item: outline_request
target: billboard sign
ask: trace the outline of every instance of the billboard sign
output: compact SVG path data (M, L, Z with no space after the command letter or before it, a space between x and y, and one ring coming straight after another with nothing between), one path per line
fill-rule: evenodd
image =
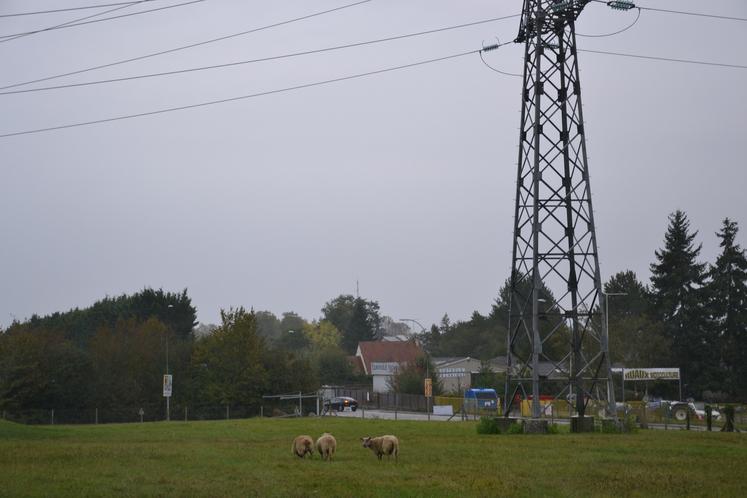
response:
M627 369L623 369L623 381L638 381L661 380L680 380L680 368L637 368Z

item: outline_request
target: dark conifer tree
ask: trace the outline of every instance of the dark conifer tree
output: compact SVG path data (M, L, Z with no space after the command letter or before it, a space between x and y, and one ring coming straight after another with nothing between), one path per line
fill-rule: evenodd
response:
M683 211L678 210L669 216L669 225L665 235L664 248L655 252L656 262L651 265L651 277L654 308L652 313L663 322L665 334L671 342L671 357L668 362L670 366L680 367L687 393L700 397L704 388L709 386L709 372L717 360L713 343L708 336L708 324L703 285L706 277L705 264L697 262L702 247L694 243L698 231L691 232L689 220Z
M736 395L743 399L747 396L747 355L747 257L744 250L735 241L738 230L737 223L727 218L723 222L722 228L716 235L721 240L720 245L722 251L708 273L709 281L707 285L713 334L715 341L719 346L720 366L724 375L723 390L732 395Z

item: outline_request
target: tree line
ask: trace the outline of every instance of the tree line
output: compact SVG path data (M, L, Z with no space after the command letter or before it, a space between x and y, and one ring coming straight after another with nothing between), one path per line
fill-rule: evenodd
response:
M348 295L340 295L323 305L321 319L309 322L291 311L279 317L268 311L248 311L243 308L222 310L220 325L197 325L196 311L186 290L176 293L145 289L135 294L103 299L89 307L13 323L0 333L0 410L69 409L144 407L156 412L162 404L162 376L167 373L173 376L173 403L196 407L222 405L255 408L261 403L262 395L315 390L322 384L357 384L366 380L350 361L358 342L401 331L403 326L380 314L378 302Z
M350 295L339 295L323 305L320 319L308 321L292 311L280 315L241 308L222 310L219 325L197 325L196 311L186 290L177 293L146 289L135 294L103 299L87 308L16 322L0 332L0 410L35 408L72 409L162 405L161 381L166 370L174 376L173 402L192 406L215 405L258 407L262 395L315 390L322 384L344 385L370 383L350 362L359 342L410 332L407 326L381 314L378 302ZM628 367L681 367L686 395L715 401L747 399L747 257L736 241L738 224L726 218L717 234L722 249L713 264L699 261L701 247L684 211L671 214L661 250L655 251L649 283L644 283L629 269L613 275L604 285L605 292L622 294L609 303L610 360ZM506 281L487 315L475 311L469 319L452 323L448 315L417 338L430 356L468 356L486 360L506 354L506 333L510 288ZM392 379L391 386L399 392L422 394L425 372L435 373L431 358L422 358ZM547 347L568 350L568 335L557 334ZM502 383L486 368L479 374L482 383ZM553 302L551 290L543 286L539 292L546 302ZM436 378L435 392L442 388Z

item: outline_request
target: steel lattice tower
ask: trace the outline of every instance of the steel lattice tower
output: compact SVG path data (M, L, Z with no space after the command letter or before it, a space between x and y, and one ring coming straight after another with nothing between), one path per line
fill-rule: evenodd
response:
M591 400L610 410L614 409L614 392L611 381L606 324L600 303L602 291L590 188L576 47L575 21L589 0L524 0L520 30L516 41L525 43L521 124L515 211L509 330L507 341L508 359L505 410L507 416L516 393L532 394L532 418L541 417L540 395L551 395L555 398L571 400L576 414L584 416Z

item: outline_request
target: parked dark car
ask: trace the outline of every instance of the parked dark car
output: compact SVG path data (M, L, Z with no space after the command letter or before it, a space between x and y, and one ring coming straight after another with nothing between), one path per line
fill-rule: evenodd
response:
M324 401L324 411L335 410L339 411L343 411L349 407L352 411L356 411L358 406L358 402L354 398L348 397L335 397Z

